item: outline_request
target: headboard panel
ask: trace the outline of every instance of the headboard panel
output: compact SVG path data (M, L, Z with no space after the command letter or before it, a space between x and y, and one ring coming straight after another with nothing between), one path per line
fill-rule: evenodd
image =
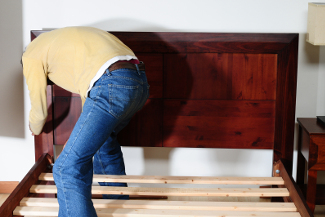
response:
M274 149L274 161L284 157L290 165L292 160L297 68L298 34L200 33L161 33L139 32L112 32L135 52L139 59L145 62L148 80L150 85L150 96L145 106L119 135L119 140L122 145L132 146L235 148L264 149ZM52 116L47 124L48 130L36 139L36 156L51 149L52 144L64 144L70 133L81 111L81 103L78 95L69 93L53 84L48 91L54 93L49 98L50 112ZM51 141L46 149L38 140L42 141L46 137L50 137L46 141ZM32 39L36 37L44 31L32 31Z

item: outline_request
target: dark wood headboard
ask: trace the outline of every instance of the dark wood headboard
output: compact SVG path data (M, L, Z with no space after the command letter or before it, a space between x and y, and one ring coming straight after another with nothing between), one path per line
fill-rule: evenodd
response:
M150 96L145 106L119 135L121 145L127 146L223 148L274 149L274 162L282 158L291 168L292 162L297 71L298 34L200 33L169 33L139 32L112 32L134 51L139 59L145 62L148 80L150 85ZM42 153L47 152L53 155L53 144L64 144L68 137L81 111L81 102L78 95L67 92L55 85L48 85L48 94L49 117L43 133L35 139L37 159ZM44 31L32 31L32 40Z

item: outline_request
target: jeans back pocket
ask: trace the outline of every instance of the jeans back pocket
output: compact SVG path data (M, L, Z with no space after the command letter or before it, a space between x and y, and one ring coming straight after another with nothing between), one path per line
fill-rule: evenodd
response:
M122 118L122 116L126 116L131 113L132 114L136 112L135 107L136 109L136 105L139 100L138 98L139 94L139 87L137 86L132 86L120 85L110 84L108 85L109 93L109 112L116 118Z

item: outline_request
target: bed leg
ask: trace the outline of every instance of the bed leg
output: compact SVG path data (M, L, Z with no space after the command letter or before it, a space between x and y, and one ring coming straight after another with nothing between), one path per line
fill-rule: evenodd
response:
M317 178L317 171L313 170L309 170L308 173L308 181L307 188L308 190L306 194L306 200L308 205L312 212L314 212L315 208L316 196L316 192L317 182L316 184Z

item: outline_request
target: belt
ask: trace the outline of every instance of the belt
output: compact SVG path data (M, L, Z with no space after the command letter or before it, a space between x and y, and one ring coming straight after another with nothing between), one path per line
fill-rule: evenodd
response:
M137 68L135 64L129 62L123 61L119 61L112 64L112 65L108 67L109 71L113 71L119 69L124 68L137 70ZM138 67L140 71L144 71L145 70L145 66L143 62L140 62L140 64L138 64Z

